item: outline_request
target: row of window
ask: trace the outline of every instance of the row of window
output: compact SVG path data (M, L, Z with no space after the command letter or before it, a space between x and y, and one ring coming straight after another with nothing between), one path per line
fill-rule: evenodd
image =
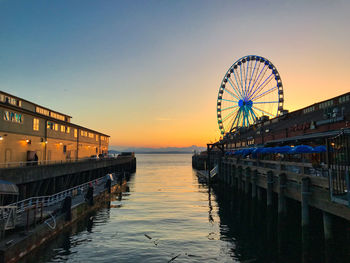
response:
M303 111L304 114L307 113L313 112L315 110L315 106L310 106L312 107L305 108Z
M36 108L36 112L43 115L50 116L50 114L49 110L45 109L42 108L37 106Z
M21 123L23 122L23 118L22 114L16 113L15 112L5 111L4 114L3 118L4 120L13 122L17 123ZM95 137L97 142L99 137L97 134L81 130L81 136L86 137L93 138ZM50 130L58 131L59 129L59 124L52 122L48 121L47 124L47 129L52 129ZM39 131L39 125L40 121L38 118L34 118L33 121L33 130L35 131ZM61 125L60 130L63 134L64 133L70 134L70 127L63 125ZM74 137L76 138L78 134L78 133L77 129L74 129ZM108 138L104 136L101 136L101 140L106 141L108 141Z
M53 118L58 119L64 121L65 121L65 116L58 114L59 113L50 112L50 116Z
M52 112L46 109L42 108L38 106L36 106L36 112L43 115L52 117L53 118L64 121L66 121L66 120L65 116L54 112Z
M0 94L0 101L2 102L11 104L15 106L21 107L22 105L22 104L21 100L19 100L15 98L9 96L3 95L5 94Z
M20 114L13 112L5 111L4 114L4 120L13 122L17 123L21 123L23 122L23 118L22 114Z
M346 95L339 98L339 103L344 103L350 101L350 95Z
M333 105L333 100L331 100L321 103L318 105L319 109L323 109L329 107Z

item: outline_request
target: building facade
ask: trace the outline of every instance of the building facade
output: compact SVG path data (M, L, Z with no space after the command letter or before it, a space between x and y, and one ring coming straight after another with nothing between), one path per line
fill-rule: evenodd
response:
M321 144L325 144L325 139L332 136L342 129L346 129L350 128L350 93L346 93L339 96L320 102L314 104L298 110L291 112L284 111L280 116L270 119L266 116L261 117L256 123L248 127L241 128L232 133L227 133L219 143L224 144L226 149L233 149L264 145L278 145L293 144L297 142L307 141L308 143Z
M75 160L101 154L105 154L108 152L109 136L105 134L71 123L71 116L57 112L4 92L0 91L0 164L4 164L20 162L36 161L40 162L45 161L58 161Z

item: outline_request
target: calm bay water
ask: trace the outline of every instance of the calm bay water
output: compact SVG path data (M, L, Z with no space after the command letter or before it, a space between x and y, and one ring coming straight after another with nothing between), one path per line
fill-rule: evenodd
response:
M293 224L293 215L289 217L287 244L284 248L277 230L276 214L269 217L264 208L257 208L248 203L244 203L241 197L235 196L225 188L211 189L199 182L191 166L191 154L167 154L161 155L151 154L137 155L137 172L133 175L128 183L128 191L116 196L109 204L76 223L69 229L61 234L55 239L23 260L23 262L141 262L274 262L283 255L279 262L300 262L300 226ZM316 255L310 262L322 262L322 258ZM316 246L322 246L316 235L315 242ZM92 215L93 221L88 220Z

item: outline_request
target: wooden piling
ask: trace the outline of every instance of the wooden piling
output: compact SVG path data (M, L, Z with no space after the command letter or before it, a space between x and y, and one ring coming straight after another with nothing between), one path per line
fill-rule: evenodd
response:
M324 232L325 252L325 262L332 262L334 250L333 243L333 230L332 215L324 211L322 211L323 217L323 226Z
M267 196L267 207L271 207L272 206L273 192L273 173L272 171L268 171L267 174L267 188L266 192Z
M238 189L239 192L242 188L242 168L240 165L237 169L238 173L238 179L237 177L238 183L237 187Z
M246 168L245 173L245 194L248 195L250 191L250 182L251 172L250 168Z
M258 171L256 170L254 170L252 174L251 180L252 188L252 199L256 199L257 195L257 187L256 183L258 174Z
M306 177L303 177L301 181L302 185L301 186L301 217L302 223L301 221L302 229L302 249L303 247L302 258L303 262L308 262L310 253L310 239L309 226L310 222L309 207L309 197L311 193L310 192L310 178Z
M283 217L286 216L287 210L286 200L285 193L286 186L287 180L286 174L283 173L279 175L279 186L278 205L278 215Z

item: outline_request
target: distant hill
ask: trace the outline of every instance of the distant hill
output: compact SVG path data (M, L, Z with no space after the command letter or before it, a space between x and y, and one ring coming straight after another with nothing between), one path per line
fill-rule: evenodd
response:
M174 147L154 148L146 148L130 147L126 147L110 146L109 149L109 153L114 154L118 154L121 152L133 152L141 154L141 153L154 154L174 154L189 153L193 153L194 151L199 152L206 150L206 148L193 145L194 146L186 147Z

